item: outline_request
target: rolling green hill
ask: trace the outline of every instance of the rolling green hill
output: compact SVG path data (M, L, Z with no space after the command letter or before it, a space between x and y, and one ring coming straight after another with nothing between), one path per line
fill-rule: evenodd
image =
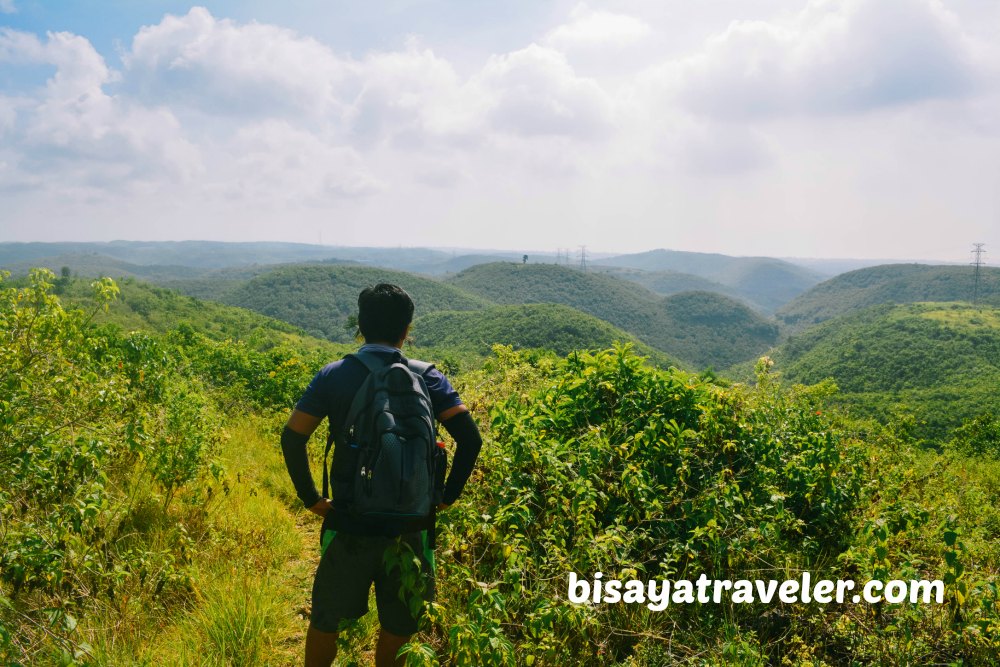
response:
M937 266L918 264L892 264L856 270L837 276L818 285L786 305L776 313L777 320L793 331L802 330L815 324L878 304L893 303L971 301L973 293L973 269L963 266ZM981 302L1000 306L1000 269L987 267L982 270L980 291Z
M744 298L738 291L714 281L696 275L674 271L649 271L630 268L595 265L592 270L636 283L661 296L668 296L682 292L691 291L705 291L719 293L735 298Z
M495 263L472 267L450 279L450 283L496 302L506 304L531 303L554 303L567 305L610 323L634 335L640 340L694 367L721 367L764 353L777 337L777 328L736 300L709 292L687 292L664 299L640 286L603 273L582 271L562 265Z
M665 334L671 338L667 349L681 358L689 361L696 367L723 368L742 361L755 358L773 346L778 339L778 327L736 300L711 292L691 291L667 297L663 302Z
M124 330L143 330L164 333L184 324L213 340L243 340L255 348L265 349L286 343L304 349L322 351L335 355L342 353L341 349L325 340L310 336L296 326L243 308L195 298L161 287L127 278L117 281L120 291L118 298L110 304L107 312L99 311L94 316L94 322L115 324ZM89 280L74 279L60 286L61 297L66 306L82 306L90 302Z
M658 348L663 349L650 334L656 330L659 297L643 287L606 275L553 264L497 263L473 266L448 279L447 283L499 304L557 303L567 305L594 316L632 333Z
M353 266L300 265L284 267L258 275L219 295L218 300L228 304L241 306L296 325L312 335L338 342L351 342L354 333L347 328L348 317L357 313L357 295L365 287L381 282L393 282L403 287L413 297L418 315L443 310L472 310L484 308L490 303L453 286L432 279L392 270Z
M639 353L650 358L660 366L676 365L667 355L640 342L632 335L604 321L573 308L557 304L499 305L478 311L443 311L422 316L414 322L412 336L417 345L441 348L465 348L488 355L493 344L499 343L512 346L516 349L545 348L564 356L574 350L608 348L616 342L632 342Z
M15 261L8 261L0 266L15 276L26 275L31 268L42 267L48 268L58 275L64 267L70 269L72 275L87 277L136 278L157 282L179 279L187 279L204 274L207 270L181 265L164 265L160 264L150 265L136 264L113 257L96 253L67 253L38 258Z
M441 274L493 259L482 255L455 256L453 252L428 248L374 247L351 247L279 242L222 242L189 240L144 242L138 241L27 243L0 243L0 268L18 264L29 266L51 265L59 257L78 257L99 255L112 261L139 266L188 267L198 273L213 269L259 265L335 261L431 274ZM156 277L138 272L114 273L110 276L133 275L154 279ZM519 253L492 253L505 259L521 258ZM190 278L192 271L175 277ZM61 265L80 263L71 261L55 266L56 271Z
M756 304L768 312L772 312L821 281L823 276L816 272L783 260L763 257L736 257L718 254L686 252L657 249L657 250L602 259L601 264L655 272L672 271L696 275L733 289L749 302Z
M823 323L788 339L775 353L776 367L791 381L810 385L831 377L841 390L841 400L860 412L884 418L894 411L912 411L924 426L919 428L926 436L941 439L962 422L986 411L1000 410L1000 394L995 390L1000 384L1000 307L976 308L966 303L916 303L912 304L882 304Z

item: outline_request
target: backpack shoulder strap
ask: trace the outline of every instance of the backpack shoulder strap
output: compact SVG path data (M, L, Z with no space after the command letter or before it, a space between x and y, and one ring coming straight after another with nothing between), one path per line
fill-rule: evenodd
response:
M362 363L370 373L374 373L387 365L387 363L379 356L371 352L359 352L346 355L344 358L352 358Z
M434 369L434 364L417 360L409 359L406 362L410 370L418 375L422 376L433 367Z
M387 364L380 356L369 352L359 352L345 355L344 359L352 358L363 364L370 375L384 368ZM342 435L331 431L325 447L323 463L323 497L328 497L329 479L328 459L330 450ZM360 389L354 398L345 420L345 424L351 424L357 417L360 411L364 407L358 396ZM361 389L365 388L363 382Z

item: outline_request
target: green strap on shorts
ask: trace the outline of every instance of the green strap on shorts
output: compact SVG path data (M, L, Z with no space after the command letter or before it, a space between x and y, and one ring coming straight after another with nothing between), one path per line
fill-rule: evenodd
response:
M430 565L433 571L435 568L435 559L434 550L431 544L429 529L420 531L422 549L424 558ZM325 554L327 549L332 542L338 531L331 529L327 529L322 532L321 539L321 556Z
M324 555L329 545L333 540L336 535L336 530L328 529L323 531L321 538L321 556Z

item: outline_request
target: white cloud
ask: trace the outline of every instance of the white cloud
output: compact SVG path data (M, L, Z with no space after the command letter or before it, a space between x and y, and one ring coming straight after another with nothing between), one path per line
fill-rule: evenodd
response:
M106 94L104 87L118 78L85 38L65 32L50 33L44 41L34 35L6 29L0 31L0 63L54 65L55 72L41 89L28 92L12 102L9 98L2 106L3 126L17 132L8 132L14 154L11 159L19 166L23 181L48 189L82 187L128 187L130 181L151 181L189 177L198 170L198 150L181 136L179 123L170 111L162 108L149 108Z
M546 34L543 44L565 52L581 48L585 49L597 47L605 48L632 44L648 37L651 32L650 26L636 17L599 10L592 10L585 4L580 4L572 10L569 22L556 27Z
M117 60L105 60L84 37L64 32L41 36L0 28L0 67L29 66L28 78L51 69L48 81L17 86L17 73L7 79L0 100L0 188L5 192L5 224L85 219L77 207L88 201L91 220L118 220L110 235L133 236L135 218L162 221L161 235L317 240L306 228L335 229L340 242L373 243L389 235L403 243L474 245L563 244L667 245L745 253L778 251L762 244L816 236L822 226L861 232L878 217L901 221L884 236L949 209L955 219L986 220L982 192L995 191L995 158L1000 140L1000 95L986 83L997 73L998 49L974 33L967 0L944 6L935 0L815 0L804 11L788 11L779 0L744 0L693 5L685 0L590 0L547 26L519 26L520 33L490 42L503 48L458 49L445 38L378 36L381 47L347 53L337 41L326 42L277 25L231 20L197 7L140 29Z
M369 173L361 155L351 148L331 143L312 133L294 127L287 122L270 120L241 127L224 149L225 153L213 186L220 189L226 196L243 201L296 206L321 205L330 199L363 197L381 191L385 186Z
M14 0L0 0L0 14L12 14L17 12L17 9Z
M240 24L228 19L217 19L204 7L194 7L184 16L166 15L159 24L141 28L124 57L128 78L128 89L146 101L186 105L215 114L242 116L283 116L290 113L325 116L343 111L340 99L358 85L354 64L335 55L331 49L315 40L277 26L254 23Z
M348 100L351 140L365 146L388 142L401 149L433 150L435 145L443 143L445 147L464 142L481 129L482 102L473 91L463 90L463 84L450 62L437 56L430 49L422 48L415 40L411 40L403 51L373 53L355 65L358 78L358 92L353 99Z
M487 115L491 126L498 131L527 136L571 136L586 140L604 137L612 128L612 103L606 92L592 79L577 76L563 54L553 49L532 44L525 49L490 58L483 70L474 77L471 85L489 99Z
M560 51L536 45L490 58L481 71L462 81L452 64L412 38L403 50L371 53L359 60L339 55L315 40L276 26L214 18L205 8L195 7L182 17L167 15L159 24L141 28L125 58L125 88L145 101L184 105L212 115L283 118L303 115L317 126L338 131L346 142L364 148L389 143L398 147L423 150L481 141L489 131L515 134L596 136L607 129L610 104L597 82L576 75Z
M975 87L977 78L969 39L957 21L937 0L815 0L790 21L736 21L724 32L710 39L702 52L680 61L668 63L654 75L690 110L711 116L732 119L802 114L828 114L851 113L932 99L963 96Z

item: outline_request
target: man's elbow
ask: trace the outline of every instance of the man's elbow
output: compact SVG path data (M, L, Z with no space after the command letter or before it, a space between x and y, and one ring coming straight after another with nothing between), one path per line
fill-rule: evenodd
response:
M447 409L438 414L438 422L444 424L449 420L463 413L468 413L468 408L462 403Z

